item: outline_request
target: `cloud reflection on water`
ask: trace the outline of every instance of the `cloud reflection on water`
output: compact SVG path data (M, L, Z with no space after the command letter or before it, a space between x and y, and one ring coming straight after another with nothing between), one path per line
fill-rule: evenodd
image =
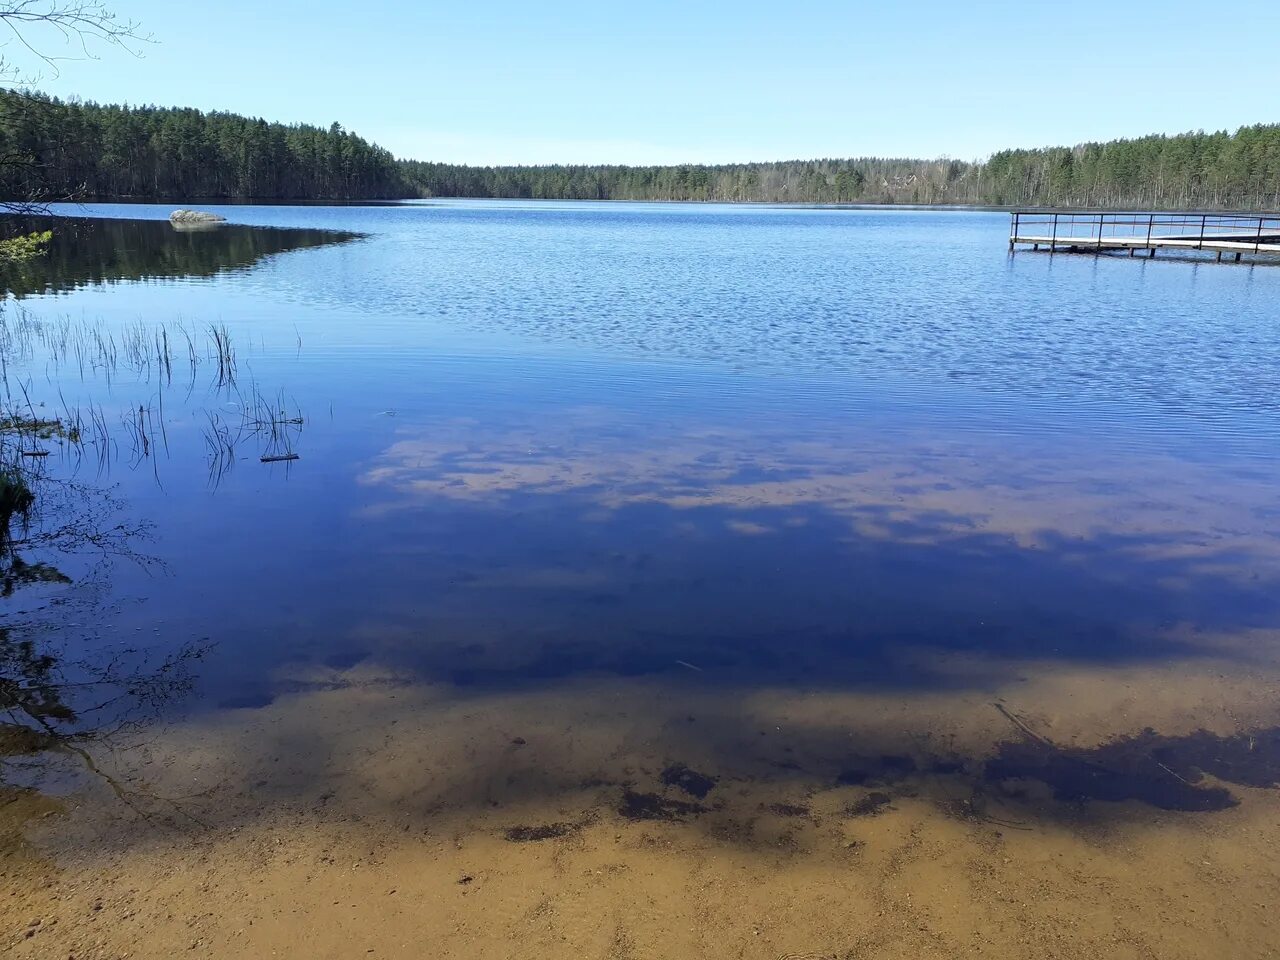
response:
M1272 589L1280 577L1280 542L1263 483L1233 478L1230 498L1205 494L1222 488L1215 468L1097 448L1016 450L968 436L963 445L911 436L888 438L852 431L825 444L782 432L672 424L636 428L587 408L554 424L477 425L465 419L406 430L359 478L369 496L360 514L371 526L395 528L422 578L439 575L424 636L453 634L454 640L423 641L411 659L429 674L464 682L544 678L600 670L622 674L666 671L680 659L799 680L946 683L920 651L966 651L998 661L1064 657L1104 662L1200 654L1232 644L1226 635L1267 633L1278 624ZM359 631L373 642L403 614L392 605ZM401 622L413 634L414 615Z

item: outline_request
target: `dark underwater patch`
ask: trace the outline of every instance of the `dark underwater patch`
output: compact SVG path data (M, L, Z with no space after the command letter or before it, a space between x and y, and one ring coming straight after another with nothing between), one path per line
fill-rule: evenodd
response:
M508 828L504 832L505 839L511 842L533 842L564 837L570 835L581 828L581 824L565 822L556 822L551 824L533 825L520 825Z
M626 790L617 812L624 818L635 821L647 820L658 821L682 821L690 816L706 812L708 808L700 804L663 797L655 793L642 793L631 790Z
M1136 800L1161 809L1200 812L1225 810L1240 802L1227 788L1206 782L1206 777L1250 787L1274 787L1280 784L1280 727L1222 737L1202 729L1186 736L1163 736L1148 728L1136 736L1122 737L1092 748L1064 747L1029 732L1027 739L1000 743L996 755L984 765L984 780L993 783L1019 779L1039 780L1051 788L1055 799L1068 802Z
M707 795L717 784L718 778L694 771L683 763L676 762L664 769L661 774L661 780L665 785L678 787L686 793L699 799L704 799Z
M872 758L858 758L848 763L836 778L838 784L857 786L876 783L881 784L894 782L917 771L917 764L912 757L904 755L885 754Z
M873 791L846 806L843 814L848 817L865 817L878 815L891 805L892 801L890 794L880 791Z

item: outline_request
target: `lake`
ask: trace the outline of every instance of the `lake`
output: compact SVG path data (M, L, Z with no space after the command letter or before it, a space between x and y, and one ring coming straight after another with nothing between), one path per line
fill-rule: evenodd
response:
M47 427L3 434L9 459L31 473L36 501L5 561L2 694L11 877L32 878L15 909L45 924L14 936L15 956L203 949L214 956L411 956L414 943L454 957L1266 956L1280 944L1274 920L1280 769L1279 270L1276 265L1007 252L1008 215L983 211L441 200L381 206L209 206L231 222L214 230L175 231L164 205L65 206L48 257L3 271L5 411Z

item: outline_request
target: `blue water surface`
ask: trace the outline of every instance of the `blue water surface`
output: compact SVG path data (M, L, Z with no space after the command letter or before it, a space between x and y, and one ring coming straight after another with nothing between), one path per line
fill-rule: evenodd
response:
M375 662L410 678L459 685L545 683L580 674L658 675L797 686L995 684L1037 662L1154 660L1195 656L1194 631L1247 631L1277 626L1280 528L1272 485L1280 447L1280 271L1270 264L1008 253L1006 213L666 204L432 201L393 206L211 206L233 225L273 229L245 247L168 228L168 206L104 204L58 208L66 216L159 221L135 236L130 280L99 265L8 304L41 324L112 332L164 327L179 362L111 375L37 346L7 373L52 407L100 408L116 434L110 463L64 455L51 468L110 490L120 515L147 524L141 562L115 562L92 615L61 628L94 645L140 635L153 645L211 644L199 675L205 702L238 707L271 700L289 672ZM298 459L263 462L283 441L255 433L224 457L210 431L235 422L255 394L303 419L283 442ZM210 325L225 327L235 347L235 387L219 382L205 344ZM128 423L140 407L164 428L142 454ZM983 659L961 679L937 666L956 653ZM201 356L186 366L187 333Z

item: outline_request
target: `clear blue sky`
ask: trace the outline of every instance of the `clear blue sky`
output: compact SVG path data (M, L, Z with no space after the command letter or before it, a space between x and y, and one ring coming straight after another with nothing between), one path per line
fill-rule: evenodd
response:
M155 39L139 59L105 49L97 60L68 62L39 85L51 93L115 102L179 104L324 125L336 121L403 156L461 162L707 162L863 155L982 157L995 149L1280 121L1280 0L1234 0L1230 3L1091 0L914 0L910 2L651 2L636 4L476 0L453 3L313 0L105 0L119 14L139 20Z

